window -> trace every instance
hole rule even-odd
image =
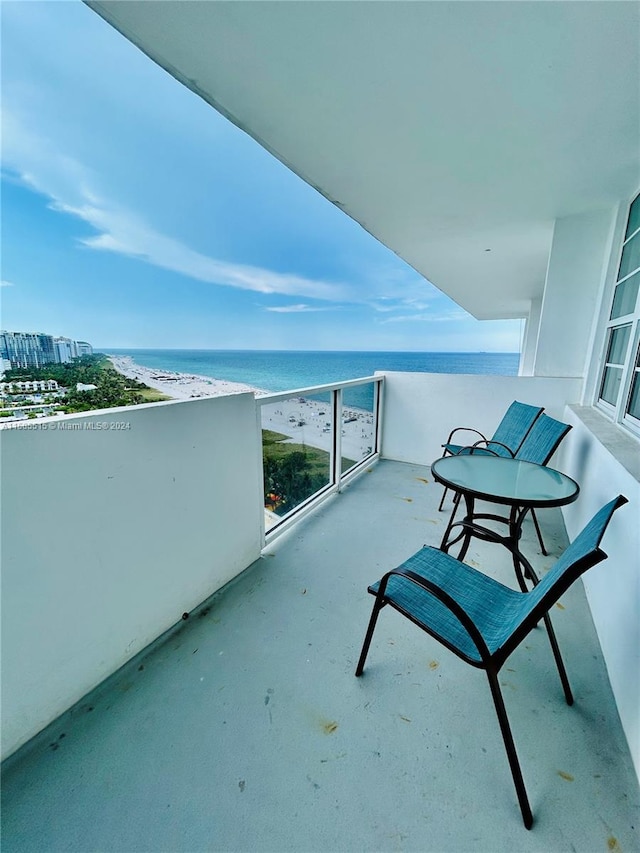
[[[618,421],[640,435],[640,301],[638,297],[640,289],[640,195],[631,203],[621,254],[607,328],[603,364],[599,386],[597,405]]]

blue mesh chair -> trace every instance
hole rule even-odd
[[[533,818],[498,679],[498,673],[508,658],[540,620],[544,620],[567,703],[573,705],[573,697],[548,612],[561,596],[582,573],[607,557],[599,545],[614,511],[628,501],[622,495],[603,507],[586,526],[543,579],[528,592],[513,590],[443,552],[431,547],[423,548],[368,589],[375,601],[355,675],[362,674],[380,610],[388,604],[472,666],[486,671],[525,827],[531,829]]]
[[[510,406],[500,422],[491,439],[487,439],[483,434],[473,428],[457,427],[453,429],[443,447],[443,456],[471,452],[468,444],[453,443],[453,439],[457,432],[473,433],[479,437],[473,446],[476,453],[492,452],[496,455],[512,456],[518,451],[535,421],[543,411],[543,407],[537,407],[515,401]],[[447,490],[445,488],[438,509],[442,510]]]
[[[522,460],[544,465],[549,461],[564,438],[573,427],[550,417],[543,413],[536,421],[524,440],[514,457]],[[538,521],[534,510],[532,508],[531,513],[542,553],[547,555]]]
[[[517,451],[512,453],[507,446],[501,444],[494,439],[488,440],[480,440],[470,447],[461,449],[460,453],[480,453],[496,455],[505,457],[510,456],[517,459],[542,465],[546,465],[557,449],[562,440],[572,428],[572,426],[552,418],[544,413],[539,413],[526,434]],[[531,513],[542,554],[547,555],[537,517],[533,508]],[[454,499],[454,507],[451,519],[455,515],[459,502],[459,493]],[[479,515],[476,517],[497,520],[503,520],[495,515]]]

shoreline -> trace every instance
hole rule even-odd
[[[118,356],[108,355],[109,360],[117,372],[130,379],[135,379],[175,400],[181,400],[208,397],[214,397],[247,392],[251,392],[255,394],[264,394],[268,393],[263,389],[243,384],[201,375],[181,373],[171,371],[147,368],[135,362],[131,356]]]
[[[263,404],[262,409],[262,427],[287,436],[284,442],[306,445],[330,452],[332,441],[330,403],[311,398],[293,396],[287,400]],[[250,391],[258,397],[272,393],[250,385],[193,374],[188,374],[148,368],[136,363],[131,356],[109,356],[114,369],[127,378],[135,379],[164,394],[173,400],[184,400],[231,395]],[[342,446],[342,456],[358,462],[371,452],[374,440],[373,433],[373,412],[350,406],[344,408],[341,428]]]

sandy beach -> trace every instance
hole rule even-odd
[[[269,429],[289,436],[288,442],[311,446],[330,451],[332,439],[331,410],[330,404],[303,397],[294,397],[288,400],[262,405],[262,429]],[[373,414],[356,408],[343,408],[341,433],[342,447],[342,456],[354,461],[358,461],[371,453],[374,442]]]
[[[135,379],[151,387],[172,398],[181,400],[195,398],[220,396],[245,392],[249,391],[262,394],[267,393],[261,389],[239,383],[199,375],[179,373],[148,368],[138,364],[129,356],[108,356],[114,368],[125,377]]]
[[[295,396],[289,399],[262,405],[262,428],[285,434],[289,443],[303,444],[329,451],[332,443],[331,408],[329,403],[306,397]],[[268,391],[244,384],[199,375],[179,373],[148,368],[138,364],[130,356],[109,356],[114,368],[126,377],[136,379],[174,399],[181,400],[251,392],[258,398],[268,395]],[[343,408],[341,429],[342,447],[342,456],[357,462],[372,452],[374,441],[373,413],[352,407]]]

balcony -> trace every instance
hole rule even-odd
[[[329,497],[323,506],[261,549],[257,413],[250,394],[69,418],[70,423],[130,422],[130,429],[3,434],[5,480],[17,493],[5,515],[4,727],[9,733],[29,716],[38,728],[37,706],[46,704],[52,723],[6,760],[3,770],[3,850],[299,851],[372,850],[625,850],[637,848],[638,784],[583,585],[575,584],[552,615],[577,702],[566,707],[543,628],[535,630],[503,670],[503,688],[536,820],[530,833],[523,828],[485,678],[391,611],[383,613],[362,679],[353,676],[372,601],[366,585],[426,543],[439,544],[447,514],[436,512],[440,494],[427,465],[383,459]],[[415,408],[430,402],[405,393],[411,379],[387,376],[382,446],[410,448],[411,423],[420,421],[429,455],[440,426],[415,417]],[[526,524],[523,548],[543,573],[567,544],[561,513],[546,511],[539,517],[552,556],[540,558],[532,527]],[[501,548],[477,542],[466,559],[511,585],[514,574]],[[76,496],[72,513],[49,489],[66,470]],[[622,567],[613,558],[591,571],[609,584]],[[455,417],[453,383],[449,376],[446,417]],[[68,711],[55,712],[75,691],[78,701]]]

